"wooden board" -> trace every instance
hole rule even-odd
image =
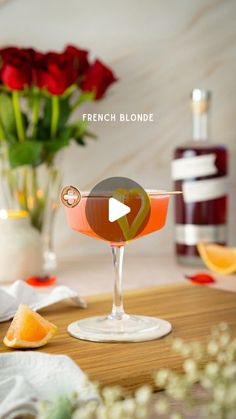
[[[84,317],[109,313],[111,306],[111,294],[88,297],[89,308],[85,310],[76,308],[70,304],[62,303],[40,311],[45,317],[59,326],[59,331],[53,340],[45,347],[39,350],[50,353],[59,354],[66,354],[73,358],[92,379],[100,382],[105,385],[119,383],[130,391],[142,384],[152,382],[152,373],[159,368],[169,367],[179,371],[181,364],[181,360],[171,349],[171,338],[180,337],[187,341],[194,340],[204,340],[209,333],[211,327],[221,321],[227,321],[232,327],[236,335],[236,297],[234,293],[216,290],[205,287],[179,284],[154,288],[148,288],[130,291],[125,294],[125,305],[128,312],[135,314],[143,314],[162,317],[170,321],[173,326],[173,332],[168,336],[160,340],[141,343],[96,343],[77,340],[67,334],[66,327],[71,322]],[[0,336],[1,342],[10,322],[0,324]],[[6,347],[0,342],[0,350],[7,351]]]

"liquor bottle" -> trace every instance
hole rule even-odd
[[[201,263],[196,244],[201,241],[222,244],[226,244],[227,240],[227,148],[223,145],[213,144],[209,139],[208,129],[209,121],[209,112],[211,96],[210,92],[202,89],[193,89],[191,96],[191,103],[193,123],[193,136],[192,140],[177,148],[174,153],[174,159],[172,163],[172,175],[175,190],[182,190],[183,195],[176,198],[175,203],[175,241],[177,260],[181,263],[188,265],[196,266],[201,265]]]

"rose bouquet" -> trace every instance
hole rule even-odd
[[[5,181],[1,195],[4,196],[6,206],[10,207],[17,206],[28,211],[31,217],[32,224],[40,231],[45,230],[50,241],[50,233],[52,214],[57,205],[60,172],[55,165],[55,155],[74,140],[78,145],[85,145],[86,138],[95,136],[88,130],[87,123],[76,116],[75,110],[84,102],[102,99],[110,85],[115,82],[116,78],[111,70],[98,59],[93,63],[89,62],[88,51],[69,45],[61,52],[50,52],[44,53],[31,49],[12,47],[0,49],[0,135],[1,179]]]

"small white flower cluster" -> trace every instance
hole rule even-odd
[[[229,326],[225,323],[221,323],[212,329],[211,335],[206,345],[201,344],[197,342],[186,343],[180,339],[175,339],[173,343],[173,349],[184,358],[183,365],[183,374],[178,374],[169,370],[165,369],[158,371],[155,376],[155,381],[158,387],[165,389],[165,396],[159,399],[156,404],[156,410],[159,415],[158,418],[168,413],[168,418],[183,418],[187,415],[194,412],[199,419],[236,419],[236,339],[231,338]],[[170,413],[173,400],[182,402],[181,409],[185,413],[176,412]],[[210,359],[210,361],[204,365],[205,359]]]
[[[196,342],[186,343],[180,339],[174,339],[173,344],[173,349],[184,358],[183,365],[183,372],[179,373],[166,369],[159,370],[154,376],[156,384],[159,389],[165,389],[165,392],[159,393],[158,398],[153,394],[150,386],[144,386],[140,388],[132,395],[127,395],[120,386],[106,387],[98,391],[100,399],[86,402],[80,402],[78,397],[74,395],[71,399],[61,398],[53,404],[41,403],[37,419],[146,419],[155,418],[182,419],[193,413],[199,419],[236,419],[236,339],[231,337],[228,324],[222,323],[213,329],[211,335],[206,345]],[[209,362],[205,363],[207,358]]]
[[[124,392],[121,387],[117,386],[112,387],[106,387],[100,391],[101,398],[101,402],[90,402],[85,406],[78,407],[76,411],[72,416],[73,419],[134,419],[132,418],[140,419],[144,419],[148,418],[149,405],[152,395],[152,390],[150,386],[144,386],[138,389],[133,396],[127,396]]]

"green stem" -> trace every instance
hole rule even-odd
[[[4,130],[0,119],[0,141],[5,139],[5,137]]]
[[[37,131],[37,127],[39,116],[39,95],[37,94],[35,94],[33,98],[32,115],[32,138],[34,139],[36,136]]]
[[[27,211],[29,211],[28,204],[28,180],[27,182],[29,172],[29,168],[26,166],[21,168],[23,171],[22,175],[23,179],[23,183],[22,188],[23,186],[22,194],[22,198],[24,202],[23,204],[23,208]]]
[[[13,91],[12,94],[12,98],[14,113],[15,114],[16,126],[18,138],[21,143],[24,142],[25,138],[24,128],[21,110],[20,108],[19,93],[18,91]]]
[[[52,106],[51,123],[51,138],[55,138],[55,137],[57,133],[59,117],[59,100],[58,96],[52,96]]]
[[[34,227],[40,232],[42,232],[43,225],[44,219],[44,214],[46,202],[45,195],[45,191],[41,189],[39,184],[38,177],[39,174],[37,168],[33,167],[32,168],[32,187],[33,207],[31,213],[31,222]]]

